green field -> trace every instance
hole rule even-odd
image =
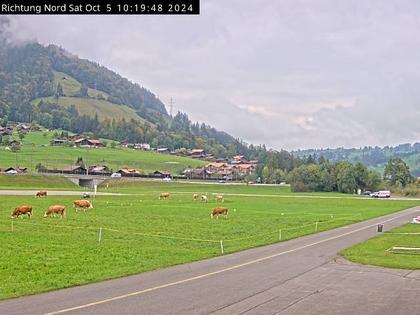
[[[108,190],[137,193],[136,195],[116,196],[98,196],[93,202],[95,207],[91,211],[75,213],[71,206],[74,197],[59,197],[35,198],[31,196],[1,196],[0,219],[0,250],[2,254],[0,262],[0,298],[3,299],[87,283],[141,272],[220,255],[220,240],[222,240],[225,254],[257,246],[278,242],[281,232],[281,240],[285,240],[352,223],[417,205],[416,201],[378,200],[355,198],[339,198],[334,194],[321,194],[324,198],[317,196],[303,196],[290,193],[289,188],[251,186],[182,184],[145,181],[146,182],[110,184]],[[211,209],[218,205],[211,194],[225,192],[224,206],[229,208],[229,219],[210,219]],[[34,208],[34,218],[10,219],[11,208],[21,204],[31,204]],[[68,209],[67,218],[43,218],[43,212],[50,204],[64,204]],[[192,192],[206,192],[209,197],[209,204],[192,200]],[[161,191],[172,192],[169,200],[158,200]],[[102,228],[102,240],[98,242],[99,228]]]
[[[58,105],[69,107],[70,105],[74,105],[80,114],[93,117],[97,114],[99,120],[103,120],[106,118],[111,119],[122,120],[123,118],[128,121],[132,119],[143,121],[145,120],[137,114],[133,109],[125,105],[121,105],[110,102],[106,100],[109,95],[105,92],[89,88],[88,93],[89,97],[78,97],[80,91],[81,85],[76,79],[62,72],[54,72],[54,81],[55,87],[59,82],[63,89],[63,93],[64,95],[58,98]],[[53,96],[48,97],[38,98],[32,101],[35,104],[42,100],[46,102],[57,103],[57,99]],[[100,100],[96,98],[100,93],[104,99]]]
[[[82,157],[84,162],[89,165],[102,164],[106,165],[115,171],[125,167],[130,167],[135,168],[146,173],[152,172],[157,170],[168,171],[174,174],[178,174],[188,167],[197,167],[206,163],[205,161],[195,160],[187,158],[155,153],[157,152],[135,150],[126,148],[117,148],[113,149],[109,147],[105,148],[91,149],[62,146],[50,146],[49,142],[53,137],[53,132],[47,132],[44,137],[44,132],[31,132],[26,135],[20,152],[14,153],[5,149],[5,147],[0,147],[0,167],[4,168],[18,166],[27,167],[33,170],[38,162],[50,169],[60,169],[74,165],[78,157]],[[13,137],[18,139],[17,134]]]
[[[81,190],[81,188],[74,184],[69,180],[63,177],[53,176],[47,176],[41,175],[37,176],[23,175],[17,175],[0,174],[0,189],[25,190],[25,189],[44,190]]]
[[[367,241],[345,250],[340,253],[342,256],[351,261],[363,264],[380,266],[392,268],[416,270],[420,269],[420,252],[413,252],[403,251],[393,252],[388,250],[395,246],[418,248],[420,247],[420,225],[416,224],[407,224],[402,226],[381,234]],[[410,235],[404,234],[392,234],[395,233],[419,233]]]

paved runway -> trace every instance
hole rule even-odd
[[[0,314],[204,314],[393,314],[420,314],[420,271],[395,270],[352,264],[336,256],[337,252],[376,235],[376,224],[385,223],[385,230],[409,222],[420,210],[420,206],[375,219],[285,242],[206,260],[113,280],[27,297],[0,302]]]

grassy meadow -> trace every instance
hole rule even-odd
[[[78,157],[82,157],[84,162],[89,165],[104,164],[116,171],[124,167],[131,167],[147,173],[157,170],[168,171],[176,175],[188,167],[197,167],[206,163],[205,161],[194,160],[189,158],[160,154],[155,152],[135,150],[126,148],[100,148],[96,149],[78,148],[63,146],[50,146],[49,142],[53,137],[53,132],[29,132],[25,137],[20,152],[14,153],[5,149],[5,147],[0,147],[0,167],[7,167],[16,166],[27,167],[33,170],[37,163],[41,163],[48,168],[53,169],[60,169],[74,165]],[[13,138],[18,139],[17,133]]]
[[[418,205],[417,201],[377,200],[358,198],[337,198],[336,194],[312,195],[303,196],[290,193],[288,187],[187,184],[146,181],[126,184],[120,181],[118,185],[109,183],[107,191],[132,192],[129,196],[99,196],[93,200],[94,208],[87,212],[76,212],[70,207],[75,197],[68,196],[37,198],[30,196],[0,196],[0,254],[0,299],[9,298],[57,289],[156,269],[178,264],[221,255],[220,240],[223,240],[224,251],[227,253],[278,242],[280,229],[282,241],[308,234],[333,228]],[[228,219],[210,219],[210,211],[217,205],[212,193],[225,193],[224,206],[230,209]],[[16,205],[31,204],[34,209],[33,219],[24,218],[10,219],[11,211]],[[62,204],[67,207],[67,218],[42,218],[47,205]],[[209,194],[209,204],[191,200],[193,192]],[[161,191],[171,191],[171,197],[167,200],[158,200]],[[97,238],[102,227],[101,243]]]
[[[340,253],[342,256],[351,261],[363,264],[380,266],[392,268],[416,270],[420,269],[420,252],[411,252],[405,251],[393,252],[388,250],[395,246],[400,247],[413,247],[418,248],[420,247],[420,224],[406,224],[379,235],[367,241],[345,250]],[[417,234],[393,234],[395,233],[419,233]]]

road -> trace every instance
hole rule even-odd
[[[386,230],[410,221],[412,217],[419,214],[420,206],[371,220],[289,241],[205,260],[123,278],[26,297],[0,302],[0,314],[218,314],[416,314],[420,314],[420,304],[418,300],[420,293],[420,271],[396,270],[354,264],[336,256],[336,252],[368,239],[377,234],[376,227],[378,223],[383,223]]]

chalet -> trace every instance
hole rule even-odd
[[[239,174],[249,174],[255,171],[255,167],[256,168],[254,164],[238,164],[233,167]]]
[[[205,165],[205,168],[210,171],[213,172],[219,171],[223,169],[227,166],[227,164],[222,162],[218,163],[219,162],[212,162]]]
[[[138,150],[150,150],[151,148],[150,144],[146,143],[136,143],[135,145],[134,143],[134,148]]]
[[[30,131],[31,129],[31,127],[24,124],[18,124],[16,127],[17,131],[19,132],[23,132],[25,133]]]
[[[91,165],[93,166],[89,166],[88,171],[89,169],[89,174],[94,175],[105,175],[110,174],[110,171],[108,167],[103,165]]]
[[[139,171],[133,168],[123,168],[116,172],[119,173],[121,174],[121,176],[137,177],[141,175]]]
[[[106,146],[101,142],[99,140],[93,139],[81,138],[76,140],[75,139],[74,144],[77,146],[83,147],[98,148]]]
[[[71,166],[67,168],[62,169],[61,172],[61,173],[66,174],[85,174],[87,173],[87,169],[83,166],[75,165],[76,166]]]
[[[194,149],[190,151],[189,151],[188,155],[192,158],[203,158],[207,155],[206,154],[205,150],[201,149]]]
[[[233,157],[233,161],[231,162],[235,162],[233,164],[245,163],[249,163],[249,162],[245,156],[241,155],[237,155]]]
[[[210,178],[213,174],[214,173],[208,170],[204,167],[205,168],[200,168],[192,169],[192,178],[201,179]]]
[[[0,136],[7,136],[12,134],[13,130],[12,128],[6,127],[0,127]]]
[[[230,169],[226,169],[216,172],[217,178],[222,179],[226,179],[231,180],[232,178],[232,170]]]
[[[73,142],[82,138],[81,135],[77,134],[75,134],[70,136],[69,135],[68,140]]]
[[[156,171],[150,174],[151,175],[155,177],[162,178],[170,178],[171,176],[171,174],[169,172],[165,171],[160,171],[156,170]]]

